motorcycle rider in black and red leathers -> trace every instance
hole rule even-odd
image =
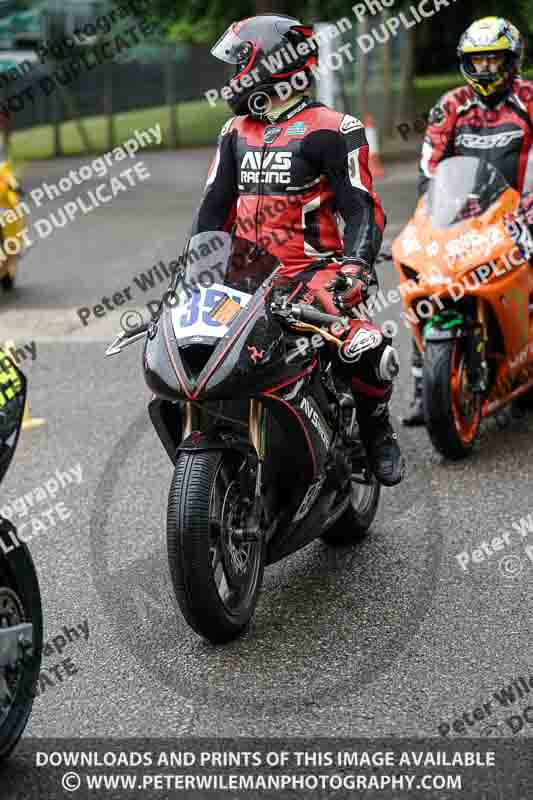
[[[223,126],[192,233],[224,229],[253,242],[280,260],[282,276],[298,277],[301,288],[292,300],[315,304],[331,314],[347,313],[365,301],[369,288],[377,283],[374,264],[381,245],[385,217],[368,169],[368,147],[362,123],[353,117],[333,111],[309,96],[318,52],[311,28],[290,17],[269,14],[252,17],[231,25],[211,51],[214,56],[234,66],[236,73],[220,92],[236,115]],[[389,419],[388,404],[398,367],[397,353],[379,328],[363,319],[352,320],[334,367],[349,376],[357,401],[358,424],[373,472],[382,484],[391,486],[400,482],[406,467]],[[341,235],[337,214],[343,218],[346,227]]]
[[[533,83],[520,79],[520,69],[523,56],[523,43],[519,31],[504,18],[486,17],[473,23],[462,36],[458,49],[461,71],[467,82],[466,86],[448,92],[431,110],[423,146],[420,168],[419,196],[425,192],[438,165],[443,159],[453,156],[472,156],[488,161],[502,173],[510,185],[523,195],[521,212],[510,224],[509,231],[526,257],[531,260],[533,253],[527,253],[533,216],[533,95]],[[413,338],[412,370],[414,393],[409,412],[403,419],[404,425],[415,426],[425,424],[422,396],[423,376],[423,358]]]

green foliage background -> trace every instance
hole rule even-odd
[[[266,4],[249,0],[189,0],[184,5],[173,0],[151,0],[151,12],[162,24],[167,36],[174,40],[196,43],[213,43],[232,21],[270,10],[295,16],[304,21],[332,21],[343,16],[353,16],[352,9],[353,2],[342,0],[276,0]],[[505,4],[498,0],[450,0],[450,7],[417,27],[417,71],[422,73],[439,72],[452,67],[453,53],[461,33],[476,18],[491,15],[503,15],[517,25],[524,35],[530,51],[533,31],[533,0],[508,0]],[[398,0],[390,10],[391,14],[416,3],[412,0]],[[446,53],[445,64],[440,58],[438,64],[434,62],[436,48]]]

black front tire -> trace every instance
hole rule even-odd
[[[424,359],[423,384],[423,398],[426,427],[431,440],[436,449],[444,456],[452,460],[460,460],[469,455],[475,443],[479,430],[481,419],[481,398],[479,394],[470,396],[468,392],[463,340],[454,339],[447,341],[426,343]],[[466,413],[460,397],[468,395],[470,405]]]
[[[181,610],[189,625],[199,634],[215,644],[227,642],[239,636],[247,627],[254,613],[262,581],[265,559],[265,548],[263,539],[245,546],[245,551],[250,555],[249,578],[246,572],[243,581],[243,599],[234,587],[228,562],[216,557],[216,540],[224,537],[225,525],[217,523],[216,518],[225,516],[215,506],[215,493],[222,474],[235,472],[239,457],[229,451],[198,451],[181,453],[177,461],[169,495],[167,522],[167,541],[170,572],[175,593]],[[225,581],[226,599],[221,596],[218,580]]]

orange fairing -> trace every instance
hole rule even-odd
[[[444,229],[435,228],[426,213],[426,205],[425,196],[420,199],[414,216],[402,233],[394,242],[392,250],[396,266],[404,264],[419,272],[428,288],[435,285],[437,274],[445,277],[444,283],[457,279],[466,272],[501,256],[512,249],[513,245],[505,230],[504,217],[517,209],[520,201],[519,193],[510,188],[484,214]]]
[[[533,382],[533,299],[533,268],[521,255],[506,231],[505,217],[519,208],[520,196],[513,188],[506,188],[484,212],[441,228],[434,227],[428,211],[427,195],[420,200],[413,217],[393,244],[392,250],[395,266],[400,276],[400,291],[405,307],[404,318],[420,346],[424,350],[423,328],[430,318],[446,307],[459,310],[459,304],[466,298],[473,298],[476,318],[485,324],[489,317],[498,327],[502,349],[493,355],[496,366],[493,384],[483,409],[484,414],[491,413]],[[446,201],[452,208],[455,201],[451,198]]]

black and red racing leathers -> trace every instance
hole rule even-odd
[[[380,201],[373,189],[368,163],[369,150],[363,125],[358,119],[335,111],[306,97],[301,97],[273,122],[249,116],[232,117],[222,128],[215,157],[210,168],[203,197],[193,228],[193,233],[217,230],[230,230],[267,250],[282,262],[281,273],[289,277],[300,276],[306,288],[329,313],[338,313],[325,286],[333,279],[342,263],[352,263],[372,268],[381,246],[385,217]],[[375,326],[365,320],[353,320],[345,346],[347,353],[353,337],[372,330],[377,347],[357,360],[357,378],[353,378],[354,389],[370,397],[386,400],[391,395],[391,382],[380,379],[378,366],[382,353],[388,341]],[[339,225],[339,214],[344,222],[344,232]],[[331,264],[332,259],[338,259],[340,263]],[[349,357],[342,360],[346,368]]]
[[[295,275],[319,259],[344,255],[372,266],[380,248],[385,219],[380,201],[372,189],[372,180],[368,167],[368,147],[362,123],[353,117],[336,112],[317,102],[303,98],[272,123],[248,116],[233,117],[222,129],[215,158],[211,166],[203,199],[196,222],[196,232],[231,228],[236,221],[235,234],[258,243],[282,261],[284,274]],[[345,222],[344,236],[340,234],[337,212]]]
[[[469,85],[448,92],[431,110],[429,117],[420,166],[419,192],[423,193],[439,162],[451,156],[474,156],[490,163],[500,171],[511,186],[523,194],[533,191],[533,83],[516,77],[506,96],[493,108],[483,102]]]
[[[501,172],[510,185],[522,194],[522,207],[530,224],[533,204],[533,83],[516,78],[510,87],[508,93],[495,104],[485,103],[469,85],[447,92],[431,110],[422,151],[419,180],[419,195],[427,191],[429,182],[440,162],[452,156],[473,156],[488,162]],[[422,393],[422,377],[423,359],[413,338],[412,372],[414,379],[415,395],[411,414],[404,418],[404,423],[410,425],[423,424]]]

